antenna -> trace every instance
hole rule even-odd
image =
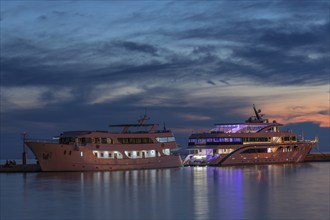
[[[143,125],[145,122],[146,121],[150,119],[150,117],[148,117],[146,113],[146,109],[145,108],[145,113],[142,117],[141,115],[139,120],[138,118],[138,123],[141,125]]]
[[[27,153],[25,143],[27,137],[27,133],[25,132],[24,132],[20,135],[22,136],[23,144],[22,160],[22,164],[25,165],[27,161]]]

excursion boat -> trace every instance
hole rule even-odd
[[[54,140],[46,141],[27,139],[25,142],[35,155],[40,165],[42,171],[103,171],[120,170],[143,169],[168,168],[182,166],[182,161],[180,155],[173,153],[178,147],[172,132],[166,129],[158,130],[158,124],[145,124],[145,121],[149,119],[145,116],[139,120],[137,124],[131,124],[109,125],[115,131],[68,131],[61,134]]]
[[[193,133],[189,138],[188,148],[189,153],[183,162],[185,166],[194,165],[207,165],[214,166],[237,165],[259,164],[282,163],[294,163],[303,162],[311,150],[317,143],[317,139],[313,140],[307,140],[299,139],[298,135],[289,130],[285,131],[281,131],[279,127],[284,126],[274,121],[270,123],[268,119],[264,119],[259,108],[258,112],[253,104],[255,116],[251,117],[243,123],[237,123],[215,124],[215,127],[206,132],[200,133]]]

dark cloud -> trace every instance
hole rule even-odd
[[[115,42],[114,45],[121,47],[129,51],[133,51],[145,53],[150,54],[154,56],[158,55],[157,54],[157,49],[156,47],[149,44],[144,43],[130,42]]]
[[[307,85],[316,84],[314,85],[326,84],[329,77],[327,59],[326,57],[313,61],[309,61],[306,57],[306,55],[299,54],[295,56],[288,54],[286,50],[269,50],[261,48],[246,48],[242,49],[235,51],[237,57],[239,57],[252,63],[260,65],[262,67],[255,69],[252,67],[244,69],[240,68],[246,74],[251,76],[256,80],[269,84],[286,85]],[[318,75],[311,79],[313,73]]]
[[[328,109],[324,109],[326,110],[319,111],[318,114],[329,116],[329,122],[330,120],[330,110]]]
[[[297,29],[288,29],[290,30],[282,29],[275,29],[265,30],[262,35],[259,39],[260,43],[264,43],[267,45],[273,46],[277,48],[282,48],[291,49],[297,47],[316,46],[318,50],[320,49],[329,42],[329,23],[326,24],[310,26],[312,27],[306,27],[310,30],[304,30],[307,28]]]
[[[216,83],[211,80],[208,80],[207,83],[211,85],[215,85],[213,86],[218,85]]]

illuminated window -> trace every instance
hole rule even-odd
[[[175,140],[175,138],[173,137],[158,137],[156,138],[157,142],[161,143],[170,142],[174,142]]]
[[[170,155],[170,149],[164,149],[162,150],[165,155]]]

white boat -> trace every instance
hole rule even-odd
[[[158,130],[158,124],[144,124],[147,119],[146,115],[135,124],[110,125],[111,128],[121,128],[121,131],[70,131],[64,132],[58,136],[57,140],[44,141],[27,139],[25,142],[35,155],[40,165],[42,171],[101,171],[120,170],[143,169],[166,168],[183,166],[181,158],[178,154],[173,154],[172,150],[177,149],[177,144],[172,132],[166,129]]]
[[[311,150],[317,143],[317,139],[313,140],[307,140],[299,139],[298,135],[289,130],[281,131],[279,127],[283,126],[275,121],[271,122],[267,119],[264,119],[260,109],[258,112],[253,104],[255,115],[251,117],[243,123],[231,123],[217,124],[211,129],[205,132],[190,134],[188,146],[189,153],[184,161],[184,165],[211,165],[215,166],[234,165],[260,164],[281,163],[292,163],[303,162]]]

